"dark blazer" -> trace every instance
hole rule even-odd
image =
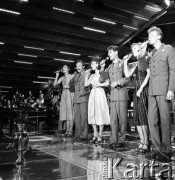
[[[120,101],[129,100],[128,92],[127,89],[126,84],[130,82],[130,78],[126,77],[124,77],[124,73],[123,72],[124,66],[122,61],[121,60],[118,66],[114,68],[113,62],[110,66],[109,66],[107,70],[109,74],[109,77],[110,83],[119,81],[120,85],[114,88],[111,88],[111,92],[110,99],[112,101]]]
[[[151,73],[150,79],[149,82],[149,95],[166,95],[167,93],[167,91],[171,91],[175,92],[175,51],[171,45],[168,45],[162,44],[158,50],[154,53],[155,49],[153,51],[151,59],[149,62],[149,66]]]
[[[81,103],[88,102],[89,95],[90,91],[90,88],[89,87],[85,87],[84,85],[85,81],[84,71],[80,74],[82,75],[78,74],[75,74],[74,81],[75,92],[74,95],[74,103]]]

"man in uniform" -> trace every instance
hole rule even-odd
[[[148,41],[154,48],[152,52],[152,56],[150,61],[149,66],[151,73],[149,84],[148,110],[148,119],[151,137],[153,143],[155,147],[155,157],[159,158],[169,156],[171,155],[171,137],[170,114],[171,102],[174,98],[175,84],[175,51],[171,45],[166,45],[160,41],[162,40],[163,34],[160,28],[154,26],[148,29]]]
[[[110,46],[106,49],[108,50],[108,55],[112,63],[108,68],[107,70],[109,74],[110,86],[111,86],[110,101],[110,110],[111,130],[110,143],[109,147],[112,149],[123,147],[124,147],[125,138],[126,134],[127,118],[127,106],[129,98],[127,89],[126,85],[130,80],[130,78],[128,78],[124,77],[124,72],[123,74],[124,66],[123,62],[118,56],[118,47],[116,46]],[[103,64],[103,62],[100,63]]]

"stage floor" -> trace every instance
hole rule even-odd
[[[66,140],[62,139],[62,135],[53,135],[31,136],[30,139],[30,149],[25,153],[26,164],[21,166],[14,165],[17,158],[16,152],[12,149],[14,148],[8,146],[11,140],[5,137],[1,138],[0,143],[0,180],[72,180],[93,180],[122,179],[155,179],[162,174],[165,177],[169,177],[169,179],[175,179],[174,175],[175,171],[174,160],[174,156],[169,162],[160,161],[162,162],[153,161],[150,152],[145,155],[137,153],[134,149],[138,146],[138,142],[137,137],[127,136],[126,147],[124,148],[113,150],[109,149],[108,144],[108,134],[105,135],[106,143],[102,144],[89,144],[89,142],[73,142],[71,138]]]

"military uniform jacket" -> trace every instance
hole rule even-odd
[[[172,46],[170,45],[168,45],[162,44],[156,52],[155,53],[155,49],[153,50],[151,59],[149,63],[149,67],[151,72],[151,74],[149,82],[149,95],[166,95],[168,91],[172,91],[175,92],[175,52]]]
[[[74,103],[83,103],[88,102],[89,95],[90,91],[90,89],[91,88],[87,87],[84,86],[85,80],[84,72],[80,73],[82,74],[75,74],[74,81],[74,86],[75,90],[74,97]]]
[[[114,69],[114,65],[113,63],[108,67],[107,72],[109,73],[109,77],[110,83],[114,82],[118,82],[117,81],[121,84],[119,85],[114,88],[111,87],[111,91],[110,98],[111,101],[122,101],[129,100],[128,92],[127,89],[126,84],[130,82],[130,78],[126,77],[124,77],[123,68],[124,70],[124,65],[122,61],[120,61],[118,67],[117,65]]]

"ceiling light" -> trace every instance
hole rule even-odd
[[[58,11],[67,13],[72,14],[76,14],[72,11],[71,11],[64,9],[53,7],[53,9]]]
[[[101,30],[88,27],[83,27],[83,29],[96,32],[100,33],[104,33],[105,35],[106,31],[103,31]]]
[[[174,0],[164,0],[164,1],[167,6],[168,7],[173,4],[174,4]]]
[[[9,86],[0,86],[0,88],[4,88],[11,89],[13,87]]]
[[[36,58],[38,57],[35,55],[24,54],[18,53],[19,56],[24,56]]]
[[[149,19],[147,18],[135,15],[134,14],[134,18],[141,19],[139,20],[149,21]]]
[[[170,0],[164,0],[165,4],[168,6],[170,6],[171,3]]]
[[[6,9],[0,8],[0,11],[3,12],[17,15],[20,15],[20,13],[15,11],[8,10]]]
[[[24,46],[24,48],[30,49],[39,50],[43,51],[44,49],[43,48],[33,47],[28,46]]]
[[[162,9],[158,7],[153,7],[149,5],[146,5],[144,8],[144,9],[157,13],[161,11]]]
[[[124,28],[131,30],[138,30],[138,28],[132,27],[127,25],[123,25]]]
[[[18,0],[21,2],[28,2],[28,0]]]
[[[75,0],[79,2],[84,2],[84,0]]]
[[[38,78],[45,79],[56,79],[54,77],[50,77],[38,76]]]
[[[72,60],[60,59],[54,58],[54,60],[60,61],[71,62],[75,62]]]
[[[116,25],[116,23],[111,21],[99,18],[95,17],[92,19],[98,21],[102,22],[114,25]]]
[[[0,93],[8,93],[10,91],[0,91]]]
[[[90,58],[95,58],[100,59],[100,57],[98,56],[87,56]]]
[[[34,64],[32,62],[20,61],[14,61],[15,63],[28,64]]]
[[[4,45],[4,42],[0,42],[0,45]]]
[[[48,82],[35,81],[33,81],[33,83],[42,84],[47,84]]]
[[[77,56],[81,56],[81,54],[74,53],[62,51],[60,51],[61,54],[65,54]]]

